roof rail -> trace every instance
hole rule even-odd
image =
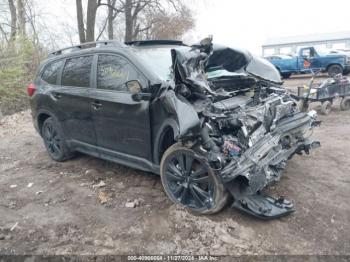
[[[76,45],[56,50],[48,54],[51,56],[61,55],[65,53],[66,50],[68,52],[66,53],[77,51],[86,48],[98,47],[110,45],[118,47],[122,47],[125,46],[125,45],[115,40],[107,40],[103,41],[96,41],[83,43]]]
[[[180,40],[137,40],[133,41],[125,42],[126,45],[140,46],[157,45],[186,45]]]

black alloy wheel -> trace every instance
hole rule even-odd
[[[203,214],[209,214],[217,212],[221,210],[227,201],[227,193],[222,184],[204,159],[196,155],[194,151],[185,147],[175,144],[166,151],[162,159],[161,166],[161,175],[163,186],[169,198],[174,202],[196,213]]]
[[[53,160],[59,161],[63,161],[67,159],[72,157],[72,154],[68,148],[65,142],[63,134],[57,122],[51,117],[49,117],[49,118],[45,120],[42,126],[41,132],[47,152]]]

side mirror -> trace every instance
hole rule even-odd
[[[150,101],[152,96],[151,94],[147,93],[135,93],[137,94],[132,94],[132,96],[131,96],[133,100],[138,102],[141,101]]]
[[[148,101],[151,100],[151,94],[142,92],[142,88],[140,82],[137,80],[130,80],[132,81],[128,81],[126,84],[128,91],[133,95],[131,96],[133,100],[138,102],[144,100],[144,101]]]
[[[140,82],[137,80],[131,80],[127,82],[126,81],[126,86],[128,90],[131,94],[137,94],[141,92],[142,88]]]

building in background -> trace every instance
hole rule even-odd
[[[277,54],[293,54],[297,52],[300,48],[310,46],[314,46],[318,50],[322,51],[341,50],[350,50],[350,30],[345,32],[328,33],[320,34],[315,34],[295,36],[275,38],[271,38],[266,41],[262,46],[262,55],[265,56]]]

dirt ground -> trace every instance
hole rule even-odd
[[[210,216],[195,216],[171,203],[164,193],[158,176],[121,166],[83,155],[63,163],[56,163],[49,158],[38,134],[34,131],[29,110],[6,117],[0,123],[0,254],[191,254],[234,255],[251,254],[350,254],[350,139],[350,112],[341,112],[337,103],[330,115],[318,117],[323,121],[322,126],[314,131],[313,137],[321,141],[322,147],[314,151],[308,156],[296,157],[291,160],[281,181],[269,189],[294,201],[297,211],[287,217],[270,221],[262,221],[241,213],[228,207],[219,214]],[[287,87],[292,88],[308,81],[307,77],[294,77],[285,83]],[[137,207],[125,207],[126,202],[138,203]]]

